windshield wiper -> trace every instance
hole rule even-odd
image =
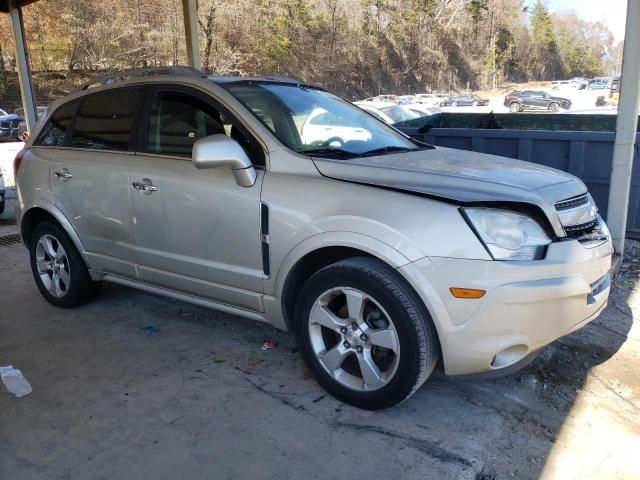
[[[300,150],[298,153],[315,156],[330,158],[352,158],[360,155],[356,153],[348,151],[339,148],[323,147],[319,147],[321,148],[316,148],[304,150]]]
[[[400,153],[414,151],[422,150],[422,148],[414,148],[394,146],[388,146],[366,151],[359,155],[360,157],[372,156],[389,153]]]

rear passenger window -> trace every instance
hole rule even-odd
[[[37,146],[51,146],[60,147],[64,146],[66,138],[71,122],[73,115],[77,106],[77,102],[72,102],[62,106],[54,113],[45,126],[37,140],[33,144]]]
[[[129,143],[134,118],[139,102],[141,92],[136,89],[127,89],[92,95],[84,98],[76,115],[71,147],[105,150],[116,150],[125,151],[129,149]]]

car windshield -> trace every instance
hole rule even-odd
[[[242,103],[283,143],[292,150],[304,155],[345,159],[360,156],[414,150],[424,148],[361,109],[330,93],[313,87],[265,82],[234,82],[222,86]]]

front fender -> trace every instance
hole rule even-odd
[[[281,297],[287,277],[297,262],[311,252],[327,247],[346,247],[360,250],[378,258],[394,268],[399,268],[408,264],[411,260],[394,247],[370,235],[346,231],[327,231],[310,236],[297,244],[285,257],[278,267],[276,275],[265,281],[265,294]]]

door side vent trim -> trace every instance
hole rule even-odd
[[[269,233],[269,207],[265,202],[261,202],[260,218],[261,232],[261,239],[262,261],[264,274],[268,277],[270,276],[270,256]]]

